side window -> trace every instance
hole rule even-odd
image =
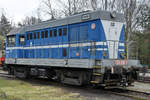
[[[45,38],[48,38],[48,30],[46,30],[45,33]]]
[[[79,31],[79,27],[71,27],[69,31],[70,33],[69,32],[69,37],[71,42],[74,41],[78,41],[79,36],[78,38]]]
[[[67,34],[67,28],[63,28],[63,36],[66,36]]]
[[[34,32],[34,39],[36,39],[36,32]]]
[[[52,37],[53,35],[52,34],[52,30],[50,30],[49,36]]]
[[[28,32],[27,34],[27,40],[31,39],[30,38],[30,36]]]
[[[66,57],[67,56],[67,52],[66,48],[63,48],[63,56]]]
[[[30,40],[32,40],[32,33],[30,33]]]
[[[19,42],[21,45],[24,44],[25,40],[25,37],[23,36],[19,36]]]
[[[59,32],[59,36],[63,35],[62,34],[62,29],[60,27]]]
[[[37,32],[37,37],[39,40],[40,36],[40,32]]]
[[[88,25],[83,25],[81,26],[80,27],[80,32],[79,37],[79,41],[83,41],[87,40],[88,36]]]
[[[41,38],[44,38],[44,31],[42,31],[41,34]]]
[[[57,35],[57,31],[58,30],[54,29],[54,37],[58,36]]]

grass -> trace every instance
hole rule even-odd
[[[76,93],[70,93],[69,91],[63,90],[61,87],[46,85],[47,86],[43,85],[33,85],[29,83],[19,80],[10,80],[3,78],[0,77],[0,100],[81,100],[84,98],[79,98],[80,94]]]

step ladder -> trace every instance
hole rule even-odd
[[[93,67],[92,80],[90,82],[93,84],[99,84],[101,82],[101,78],[103,74],[101,74],[101,67],[99,66],[95,66]]]

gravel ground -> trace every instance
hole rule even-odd
[[[91,87],[83,87],[73,86],[67,85],[63,85],[59,83],[46,80],[40,81],[42,80],[36,79],[32,80],[28,80],[29,83],[30,81],[32,85],[37,85],[38,87],[38,85],[42,86],[45,85],[57,87],[62,87],[60,88],[66,92],[71,93],[76,95],[72,96],[72,98],[83,98],[80,100],[136,100],[134,99],[133,99],[126,97],[112,94],[104,92],[104,90],[102,89],[94,89]]]
[[[52,87],[56,89],[56,90],[61,88],[61,90],[62,90],[67,94],[71,95],[71,98],[75,99],[76,100],[76,99],[81,100],[135,100],[127,97],[117,95],[104,92],[104,90],[100,89],[94,89],[90,87],[81,87],[66,85],[61,84],[57,82],[50,81],[46,79],[29,79],[27,80],[22,80],[26,83],[30,84],[34,87],[42,87],[40,88],[49,87],[47,88]],[[150,92],[150,83],[145,83],[135,82],[134,85],[134,87],[130,87],[128,88],[134,90]],[[11,80],[15,80],[10,78],[5,78],[5,79],[10,81],[11,83]],[[57,92],[54,94],[57,96],[59,96],[59,92],[58,91],[58,95]],[[14,79],[17,80],[19,79]],[[66,99],[69,100],[71,99]],[[44,93],[43,94],[44,96]]]
[[[127,97],[114,95],[113,94],[105,93],[104,91],[100,90],[94,90],[90,89],[92,90],[86,90],[88,89],[83,90],[72,88],[73,89],[67,88],[67,90],[74,93],[78,93],[80,95],[77,95],[85,100],[135,100]],[[94,91],[96,92],[93,92]]]
[[[146,83],[138,82],[134,82],[133,86],[134,85],[133,87],[128,87],[128,89],[139,91],[150,93],[150,83]]]

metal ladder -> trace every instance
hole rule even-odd
[[[99,84],[101,82],[101,78],[103,74],[101,72],[101,66],[95,66],[93,67],[92,80],[90,82],[93,84]]]

